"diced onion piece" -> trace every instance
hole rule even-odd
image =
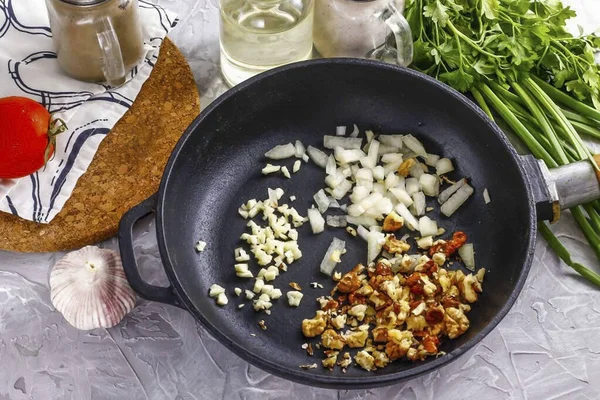
[[[472,243],[466,243],[458,249],[459,256],[460,256],[467,269],[474,271],[475,269],[474,248]]]
[[[379,165],[376,166],[376,167],[372,169],[373,173],[373,176],[374,180],[379,181],[381,181],[385,179],[385,172],[383,166]]]
[[[359,203],[362,208],[366,210],[372,207],[376,202],[380,200],[383,196],[382,194],[377,192],[373,192]]]
[[[408,133],[408,135],[403,136],[403,142],[406,147],[418,155],[425,158],[427,157],[427,152],[426,152],[424,147],[421,142],[412,135]]]
[[[216,303],[217,305],[222,306],[228,304],[228,299],[225,293],[221,293],[217,296]]]
[[[358,217],[362,215],[366,210],[359,204],[353,204],[348,207],[347,208],[347,212],[349,216],[354,217]]]
[[[336,136],[345,136],[346,132],[346,126],[337,126],[336,129]]]
[[[451,160],[447,158],[441,158],[436,164],[435,166],[437,175],[442,175],[453,171],[454,169],[453,165]]]
[[[405,224],[409,229],[413,231],[417,229],[419,227],[419,223],[418,221],[403,203],[398,203],[395,208],[395,210],[400,216],[404,218],[405,222]]]
[[[399,152],[400,148],[386,145],[382,144],[380,144],[378,150],[378,155],[381,156],[388,154],[394,154]]]
[[[388,146],[399,148],[403,148],[403,135],[380,135],[379,137],[379,141],[384,144]]]
[[[368,251],[367,262],[370,263],[375,260],[378,255],[381,253],[382,247],[385,242],[385,235],[382,233],[374,230],[369,232],[367,235],[367,243]]]
[[[346,216],[342,215],[328,215],[327,218],[327,225],[333,227],[342,228],[347,226],[347,221]]]
[[[292,143],[288,143],[284,145],[278,145],[273,148],[265,153],[265,157],[271,159],[279,160],[288,158],[292,157],[296,155],[296,148]]]
[[[386,176],[385,181],[385,189],[388,190],[391,188],[394,188],[399,184],[400,180],[399,176],[396,173],[392,172]]]
[[[414,208],[415,214],[416,216],[420,216],[425,214],[426,210],[426,201],[425,196],[423,192],[417,192],[412,195],[413,203],[412,207]]]
[[[374,140],[370,142],[370,145],[367,156],[369,160],[369,165],[371,165],[376,166],[378,162],[379,158],[379,149],[380,145],[379,141],[375,140]]]
[[[349,181],[345,179],[343,181],[334,188],[331,192],[331,194],[335,199],[340,200],[352,189],[352,182]]]
[[[325,168],[327,164],[328,159],[328,155],[319,149],[316,148],[312,146],[308,146],[306,150],[307,153],[311,160],[317,165],[323,168]]]
[[[292,195],[291,197],[290,195],[290,202],[292,202],[296,200],[296,196]]]
[[[448,217],[450,217],[461,205],[465,203],[467,199],[471,196],[474,190],[470,185],[465,184],[460,188],[442,205],[440,209],[441,213]]]
[[[390,199],[386,197],[382,197],[368,210],[366,214],[371,215],[378,219],[382,219],[386,215],[393,211],[393,205]]]
[[[331,276],[337,264],[336,258],[332,257],[335,253],[342,254],[345,249],[345,241],[339,239],[334,237],[330,245],[325,254],[320,266],[320,271],[325,274]]]
[[[382,163],[394,163],[400,161],[400,164],[403,160],[403,155],[400,153],[386,153],[388,154],[384,154],[381,158]]]
[[[341,147],[345,149],[360,149],[362,144],[362,138],[341,137],[335,136],[330,136],[326,135],[324,138],[324,147],[328,149],[335,149],[335,147]]]
[[[303,295],[304,294],[299,291],[290,291],[286,293],[286,295],[288,300],[288,304],[292,307],[298,307],[300,304],[302,297],[303,299]]]
[[[296,160],[293,165],[293,173],[297,173],[300,169],[301,165],[301,161],[300,160]]]
[[[325,190],[321,189],[313,196],[313,200],[314,199],[318,209],[320,213],[325,213],[329,207],[330,202],[328,197],[324,191]]]
[[[370,226],[376,225],[377,223],[376,219],[371,217],[361,216],[355,216],[347,215],[346,218],[347,223],[359,226],[359,230],[360,230],[360,226]]]
[[[433,240],[432,236],[428,236],[426,237],[422,237],[416,241],[417,246],[422,249],[429,249],[433,244]]]
[[[302,155],[302,160],[307,163],[309,161],[309,157],[308,154],[304,153],[306,154]]]
[[[290,173],[287,167],[285,166],[284,165],[281,169],[281,171],[286,178],[290,179],[291,177]]]
[[[417,192],[421,191],[421,186],[418,179],[414,178],[409,178],[405,180],[405,181],[406,192],[410,195],[411,195]]]
[[[485,204],[489,204],[491,201],[491,197],[490,199],[489,193],[487,188],[485,188],[483,192],[483,196],[485,203]]]
[[[304,145],[301,141],[297,140],[295,142],[294,148],[295,146],[295,157],[298,158],[303,158],[306,152],[306,149]]]
[[[425,195],[433,197],[434,196],[438,196],[439,192],[439,179],[437,176],[429,174],[422,174],[420,178],[419,177],[419,182]]]
[[[386,176],[389,174],[398,170],[402,163],[402,159],[397,161],[385,164],[384,167],[384,172]]]
[[[336,199],[331,196],[328,197],[329,203],[329,208],[340,208],[340,204],[339,203]]]
[[[327,186],[333,189],[342,183],[343,179],[344,181],[345,179],[344,175],[340,173],[336,170],[335,173],[327,175],[325,179],[325,182]]]
[[[409,171],[410,176],[415,178],[417,179],[421,178],[419,177],[424,174],[424,172],[423,168],[420,163],[418,163],[418,162],[414,164]]]
[[[411,197],[407,192],[407,191],[401,188],[397,187],[393,188],[390,188],[389,191],[395,196],[398,201],[408,207],[412,205],[413,201]]]
[[[371,190],[373,181],[373,173],[371,169],[365,168],[361,168],[356,172],[355,177],[356,184],[360,186],[364,186],[369,188],[369,190]]]
[[[336,173],[337,169],[336,159],[335,159],[334,155],[329,155],[326,166],[326,173],[330,175]]]
[[[308,209],[308,215],[309,223],[310,223],[313,234],[317,234],[323,232],[324,230],[325,225],[325,221],[322,216],[320,212],[315,208],[310,208],[312,209]]]
[[[368,144],[369,143],[374,139],[375,135],[373,131],[371,130],[366,130],[365,133],[367,140]]]
[[[352,192],[349,197],[351,202],[354,203],[358,203],[369,195],[371,191],[372,190],[364,186],[359,185],[355,185]]]
[[[442,191],[438,197],[438,202],[441,204],[445,203],[454,193],[467,183],[467,181],[465,177],[454,184]]]
[[[425,157],[425,162],[428,166],[435,167],[437,162],[439,161],[440,157],[439,155],[432,154],[428,153],[426,159]]]
[[[345,149],[341,147],[336,147],[334,151],[335,159],[342,165],[357,162],[363,158],[365,154],[362,150],[358,149]]]
[[[353,131],[349,136],[353,138],[354,138],[358,137],[359,133],[359,129],[357,125],[355,124],[352,126],[354,127]]]
[[[427,216],[424,216],[419,219],[419,230],[421,234],[422,237],[430,236],[434,236],[437,234],[438,228],[436,221],[435,221],[431,219]]]
[[[362,225],[358,225],[357,229],[357,233],[359,237],[366,241],[368,240],[368,236],[369,230],[367,229]]]
[[[267,164],[262,170],[262,174],[265,175],[280,171],[281,167],[281,166],[269,164]]]

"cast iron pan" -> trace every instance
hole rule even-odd
[[[131,210],[122,220],[119,235],[124,268],[131,285],[142,297],[187,309],[222,343],[243,359],[275,375],[305,384],[344,389],[381,386],[399,382],[433,370],[459,357],[486,336],[507,313],[519,294],[529,270],[534,249],[536,215],[533,195],[523,163],[499,128],[465,97],[441,83],[414,71],[372,61],[348,59],[329,59],[294,64],[265,73],[230,90],[205,109],[184,134],[168,162],[158,194]],[[315,192],[324,186],[324,170],[309,162],[289,180],[279,175],[263,177],[260,169],[267,163],[262,154],[276,145],[296,140],[322,147],[323,135],[335,133],[335,126],[353,124],[381,133],[411,133],[423,141],[429,151],[452,158],[458,168],[453,177],[469,176],[476,192],[450,220],[435,213],[434,217],[449,233],[459,229],[466,232],[476,248],[477,266],[487,269],[483,293],[468,315],[472,325],[467,333],[455,340],[446,340],[440,348],[448,354],[421,362],[396,362],[381,370],[370,373],[352,365],[344,375],[338,367],[331,373],[320,366],[321,352],[310,358],[300,346],[307,341],[301,334],[301,320],[314,317],[317,304],[313,299],[328,294],[333,286],[331,279],[319,273],[321,259],[334,236],[347,240],[348,251],[338,269],[345,272],[366,259],[366,244],[359,238],[353,238],[342,229],[329,228],[319,236],[312,235],[308,222],[300,230],[300,245],[304,255],[273,283],[285,293],[291,280],[303,286],[304,298],[299,309],[290,309],[284,296],[275,303],[271,316],[255,312],[249,303],[240,311],[236,305],[246,301],[233,295],[233,287],[252,288],[253,281],[235,277],[233,250],[242,244],[239,239],[246,222],[237,214],[237,208],[250,198],[266,199],[268,188],[283,187],[286,201],[291,194],[298,198],[292,205],[305,214]],[[131,231],[135,221],[152,212],[156,212],[158,244],[165,270],[172,285],[168,288],[152,287],[140,279],[133,253]],[[226,287],[230,303],[220,308],[206,293],[214,282]],[[199,239],[208,242],[206,250],[199,255],[193,246]],[[493,202],[486,205],[481,194],[488,189]],[[298,365],[318,363],[318,369],[302,370]],[[309,282],[320,282],[324,289],[311,289]],[[265,319],[268,329],[262,332],[257,322]],[[295,159],[285,161],[290,169]]]

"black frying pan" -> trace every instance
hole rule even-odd
[[[540,169],[531,159],[518,156],[500,129],[466,98],[443,84],[414,71],[371,61],[347,59],[328,59],[289,65],[261,75],[233,88],[207,107],[185,132],[168,162],[158,194],[129,211],[121,222],[119,237],[123,265],[131,286],[142,297],[187,309],[222,343],[245,360],[273,374],[305,384],[335,388],[362,388],[392,384],[435,369],[459,357],[486,336],[508,312],[523,286],[532,261],[536,232],[536,203],[543,218],[551,217],[550,192],[543,183]],[[306,340],[300,330],[302,318],[312,318],[317,307],[312,298],[329,293],[334,283],[319,272],[319,264],[333,236],[347,240],[348,252],[339,268],[344,272],[366,259],[366,244],[359,238],[352,238],[342,229],[329,228],[322,234],[313,236],[307,223],[300,229],[300,244],[305,255],[274,282],[286,293],[290,281],[300,282],[305,296],[299,309],[289,309],[285,296],[277,300],[271,316],[256,313],[249,304],[240,310],[235,306],[242,301],[233,294],[233,287],[251,288],[253,281],[237,278],[233,269],[233,248],[240,246],[239,237],[246,223],[237,213],[237,207],[250,198],[266,199],[268,187],[282,187],[288,195],[298,196],[294,206],[304,213],[311,203],[313,194],[323,186],[324,171],[310,162],[289,180],[278,176],[263,177],[260,171],[266,161],[262,155],[275,145],[299,139],[306,144],[321,145],[324,134],[331,134],[337,125],[353,124],[380,133],[412,133],[424,142],[429,151],[455,159],[456,177],[469,176],[476,192],[450,220],[435,213],[434,217],[449,232],[459,229],[467,233],[477,252],[477,266],[487,268],[484,292],[469,314],[471,328],[457,340],[446,340],[440,348],[448,354],[421,362],[397,362],[373,373],[352,366],[344,375],[338,367],[333,373],[320,367],[321,356],[309,357],[301,347]],[[171,286],[167,288],[152,287],[140,278],[133,253],[131,231],[136,221],[153,211],[156,215],[159,251]],[[213,282],[228,288],[229,306],[220,307],[206,293]],[[206,250],[199,255],[193,248],[198,239],[208,242]],[[486,205],[481,195],[484,188],[489,190],[493,202]],[[302,370],[298,365],[319,363],[318,369]],[[319,281],[325,289],[311,289],[309,282]],[[256,322],[264,318],[269,329],[262,331]]]

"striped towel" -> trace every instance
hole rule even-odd
[[[57,117],[66,121],[69,129],[58,137],[55,156],[45,167],[30,176],[15,180],[0,180],[0,211],[11,213],[25,219],[41,223],[48,223],[58,214],[70,196],[79,178],[88,168],[102,140],[133,103],[143,84],[149,76],[158,57],[160,45],[167,34],[177,23],[175,16],[156,5],[144,0],[139,1],[139,15],[143,25],[146,59],[131,72],[127,83],[117,88],[111,88],[106,85],[81,82],[66,76],[59,67],[53,47],[45,0],[0,0],[0,97],[19,96],[31,98],[44,106]]]

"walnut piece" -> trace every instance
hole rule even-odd
[[[373,371],[376,369],[375,365],[375,361],[374,357],[364,350],[363,350],[361,351],[360,351],[356,354],[355,359],[356,363],[364,369],[368,371]]]
[[[399,215],[394,211],[393,211],[385,217],[383,224],[383,232],[394,232],[401,229],[404,225],[404,218]]]
[[[397,239],[392,233],[386,237],[385,243],[383,244],[383,248],[390,253],[395,254],[402,254],[410,249],[410,245],[404,241]]]
[[[468,329],[469,325],[469,321],[463,311],[459,309],[450,307],[446,309],[446,313],[444,317],[444,321],[446,326],[446,333],[449,338],[453,339],[461,335]]]
[[[361,348],[365,346],[366,341],[368,337],[368,331],[353,331],[348,332],[344,335],[346,343],[350,348]]]
[[[344,337],[343,337],[333,329],[326,329],[321,336],[321,340],[324,347],[331,349],[340,350],[344,347],[345,343]]]
[[[312,319],[304,319],[302,322],[302,332],[305,337],[315,337],[321,334],[325,330],[326,326],[326,321],[324,317],[324,311],[317,311],[317,315]]]

